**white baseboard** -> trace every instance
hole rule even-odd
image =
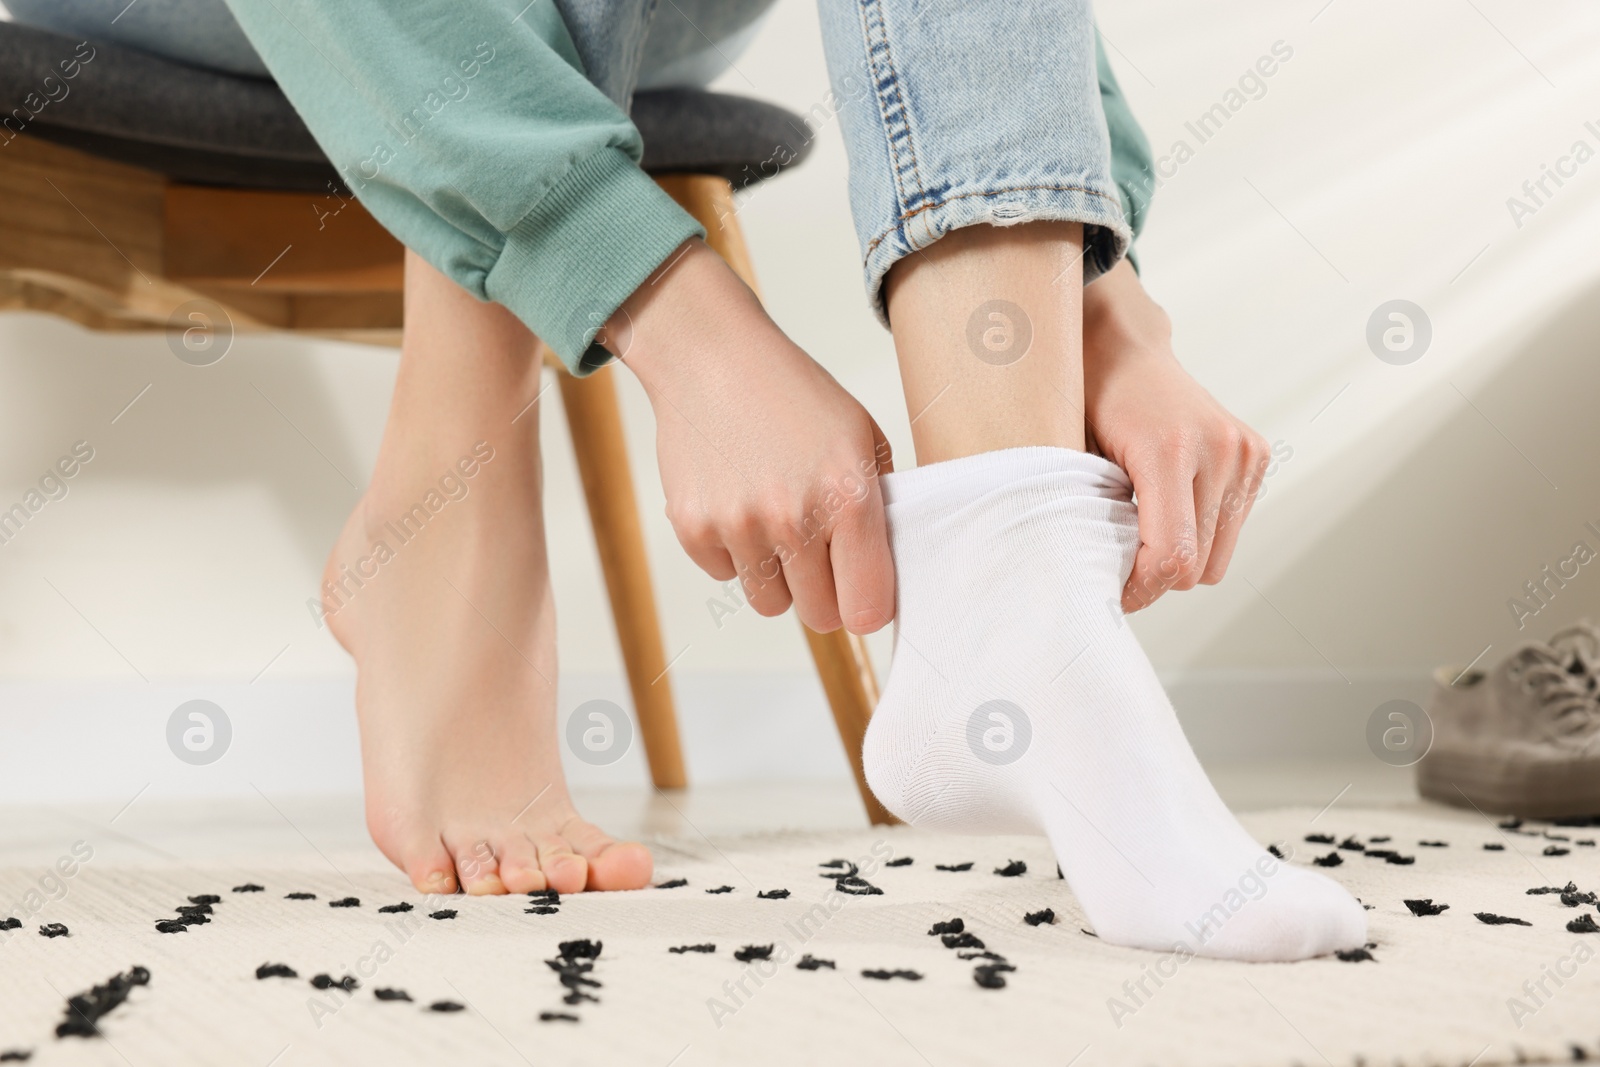
[[[361,789],[359,750],[351,681],[261,681],[253,685],[208,681],[131,686],[61,682],[0,682],[0,804],[55,804],[84,800],[127,800],[137,795],[177,797],[352,793]],[[1221,764],[1266,759],[1366,759],[1366,718],[1383,701],[1400,698],[1426,703],[1425,672],[1343,678],[1311,672],[1190,672],[1166,679],[1189,736],[1204,761]],[[683,742],[692,782],[707,784],[849,779],[848,763],[819,686],[813,675],[680,675],[675,681]],[[233,731],[227,754],[211,765],[194,766],[177,759],[167,745],[167,723],[175,708],[197,698],[223,707]],[[562,752],[574,786],[642,786],[649,780],[637,737],[624,756],[607,767],[590,766]],[[562,678],[562,719],[584,701],[601,697],[628,706],[626,687],[618,677],[576,675]]]

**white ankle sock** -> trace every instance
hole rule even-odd
[[[1043,833],[1049,838],[1066,878],[1099,937],[1115,944],[1244,960],[1294,960],[1363,945],[1367,931],[1363,909],[1340,885],[1321,875],[1274,859],[1242,829],[1218,797],[1190,748],[1155,672],[1123,618],[1119,599],[1140,541],[1130,483],[1119,467],[1089,454],[1059,448],[1035,447],[992,452],[889,475],[883,481],[898,590],[894,656],[888,682],[864,743],[866,774],[874,791],[890,810],[911,824],[965,833]]]

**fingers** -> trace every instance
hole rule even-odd
[[[895,572],[888,541],[886,518],[879,482],[874,478],[866,482],[867,494],[837,527],[828,550],[838,594],[838,610],[846,629],[855,634],[871,634],[890,622],[894,616]]]
[[[1222,580],[1235,550],[1240,531],[1252,508],[1265,476],[1270,457],[1270,449],[1263,437],[1246,427],[1242,433],[1235,476],[1220,498],[1215,538],[1200,580],[1202,584],[1216,584]]]
[[[1131,613],[1147,607],[1167,591],[1198,572],[1196,562],[1198,555],[1194,491],[1194,463],[1189,460],[1166,464],[1143,478],[1130,469],[1138,502],[1138,519],[1141,542],[1130,577],[1123,591],[1123,611]]]

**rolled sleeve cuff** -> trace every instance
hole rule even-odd
[[[623,149],[606,148],[574,164],[564,177],[506,234],[506,244],[485,281],[486,296],[508,308],[560,357],[572,374],[583,376],[610,362],[611,355],[592,341],[602,326],[635,289],[686,240],[706,231],[650,179]]]

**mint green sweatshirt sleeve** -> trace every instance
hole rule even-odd
[[[604,321],[683,241],[704,231],[638,168],[643,142],[627,115],[587,80],[570,36],[552,0],[535,0],[519,15],[496,4],[427,0],[398,4],[374,0],[226,0],[256,49],[345,181],[381,224],[407,246],[477,297],[506,305],[577,374],[588,373],[610,359],[591,339]]]
[[[1144,226],[1153,189],[1152,172],[1153,157],[1148,141],[1133,115],[1107,59],[1102,39],[1096,29],[1096,55],[1100,94],[1109,132],[1112,177],[1119,191],[1122,209],[1136,240]],[[1129,259],[1133,262],[1133,254],[1130,248]]]

